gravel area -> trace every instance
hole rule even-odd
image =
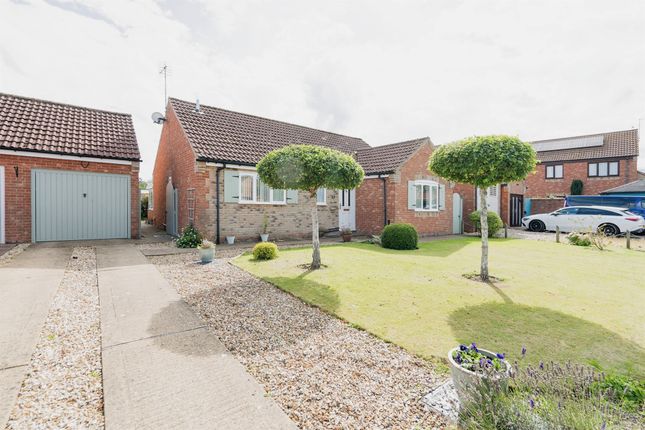
[[[28,243],[23,243],[15,246],[5,253],[0,256],[0,267],[9,263],[14,257],[23,252],[26,248],[31,245]]]
[[[196,254],[188,254],[154,257],[150,259],[228,348],[299,427],[305,429],[356,429],[360,428],[423,429],[444,428],[446,423],[440,415],[425,408],[421,398],[443,382],[429,363],[321,311],[232,265],[224,258],[227,250],[218,247],[216,253],[219,258],[209,265],[196,264]]]
[[[75,248],[61,283],[53,301],[38,344],[30,362],[28,374],[21,387],[16,404],[7,425],[7,429],[23,429],[68,428],[99,429],[104,427],[100,344],[101,340],[99,303],[97,285],[96,257],[94,247]]]

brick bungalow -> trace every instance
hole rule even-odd
[[[140,218],[138,185],[140,156],[131,116],[126,114],[110,112],[0,93],[0,243],[7,243],[89,239],[134,238],[139,236]]]
[[[501,186],[501,218],[511,226],[519,225],[519,221],[528,208],[524,203],[526,199],[530,199],[530,213],[550,212],[564,205],[563,198],[570,193],[572,181],[578,179],[583,182],[583,195],[595,195],[607,189],[630,183],[638,179],[637,162],[639,151],[639,138],[637,129],[531,142],[537,152],[539,163],[536,168],[536,172],[530,175],[522,182]]]
[[[256,163],[270,151],[291,144],[308,144],[325,146],[353,155],[365,169],[366,181],[356,190],[319,190],[317,197],[321,231],[331,231],[346,227],[368,234],[378,234],[387,222],[410,222],[416,225],[422,235],[453,233],[453,194],[457,188],[429,175],[426,166],[432,147],[430,139],[426,138],[373,148],[360,138],[352,137],[170,98],[168,103],[153,174],[154,224],[174,234],[178,234],[191,223],[207,237],[220,242],[227,236],[234,236],[239,240],[257,239],[262,230],[264,220],[268,221],[268,232],[271,238],[308,237],[310,233],[310,198],[306,193],[293,190],[271,190],[260,181],[255,170]]]

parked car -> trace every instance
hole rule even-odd
[[[645,230],[645,219],[624,208],[620,208],[600,206],[568,206],[550,213],[527,216],[522,219],[522,226],[532,231],[554,231],[558,226],[561,232],[584,231],[601,231],[610,236],[621,234],[628,231],[638,233]]]
[[[625,196],[613,195],[568,195],[565,199],[565,207],[572,206],[600,206],[618,208],[625,208],[636,215],[645,216],[645,197],[639,196],[623,195]]]

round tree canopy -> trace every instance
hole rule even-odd
[[[493,135],[489,136],[478,136],[466,138],[457,142],[440,146],[433,153],[429,161],[428,170],[450,181],[472,184],[481,187],[487,187],[502,183],[522,180],[533,171],[537,162],[536,153],[532,146],[516,137],[501,135]]]
[[[313,192],[322,187],[333,189],[349,189],[357,187],[362,182],[364,175],[363,169],[351,156],[329,148],[311,145],[290,145],[270,152],[257,164],[257,170],[261,180],[269,186],[276,189],[295,189]]]

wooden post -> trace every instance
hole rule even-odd
[[[560,230],[559,226],[556,226],[556,243],[560,243]]]
[[[508,226],[505,222],[504,224],[504,237],[507,238],[508,238]]]
[[[631,238],[631,234],[629,230],[627,230],[626,235],[626,245],[627,249],[631,249],[631,242],[630,244]]]

